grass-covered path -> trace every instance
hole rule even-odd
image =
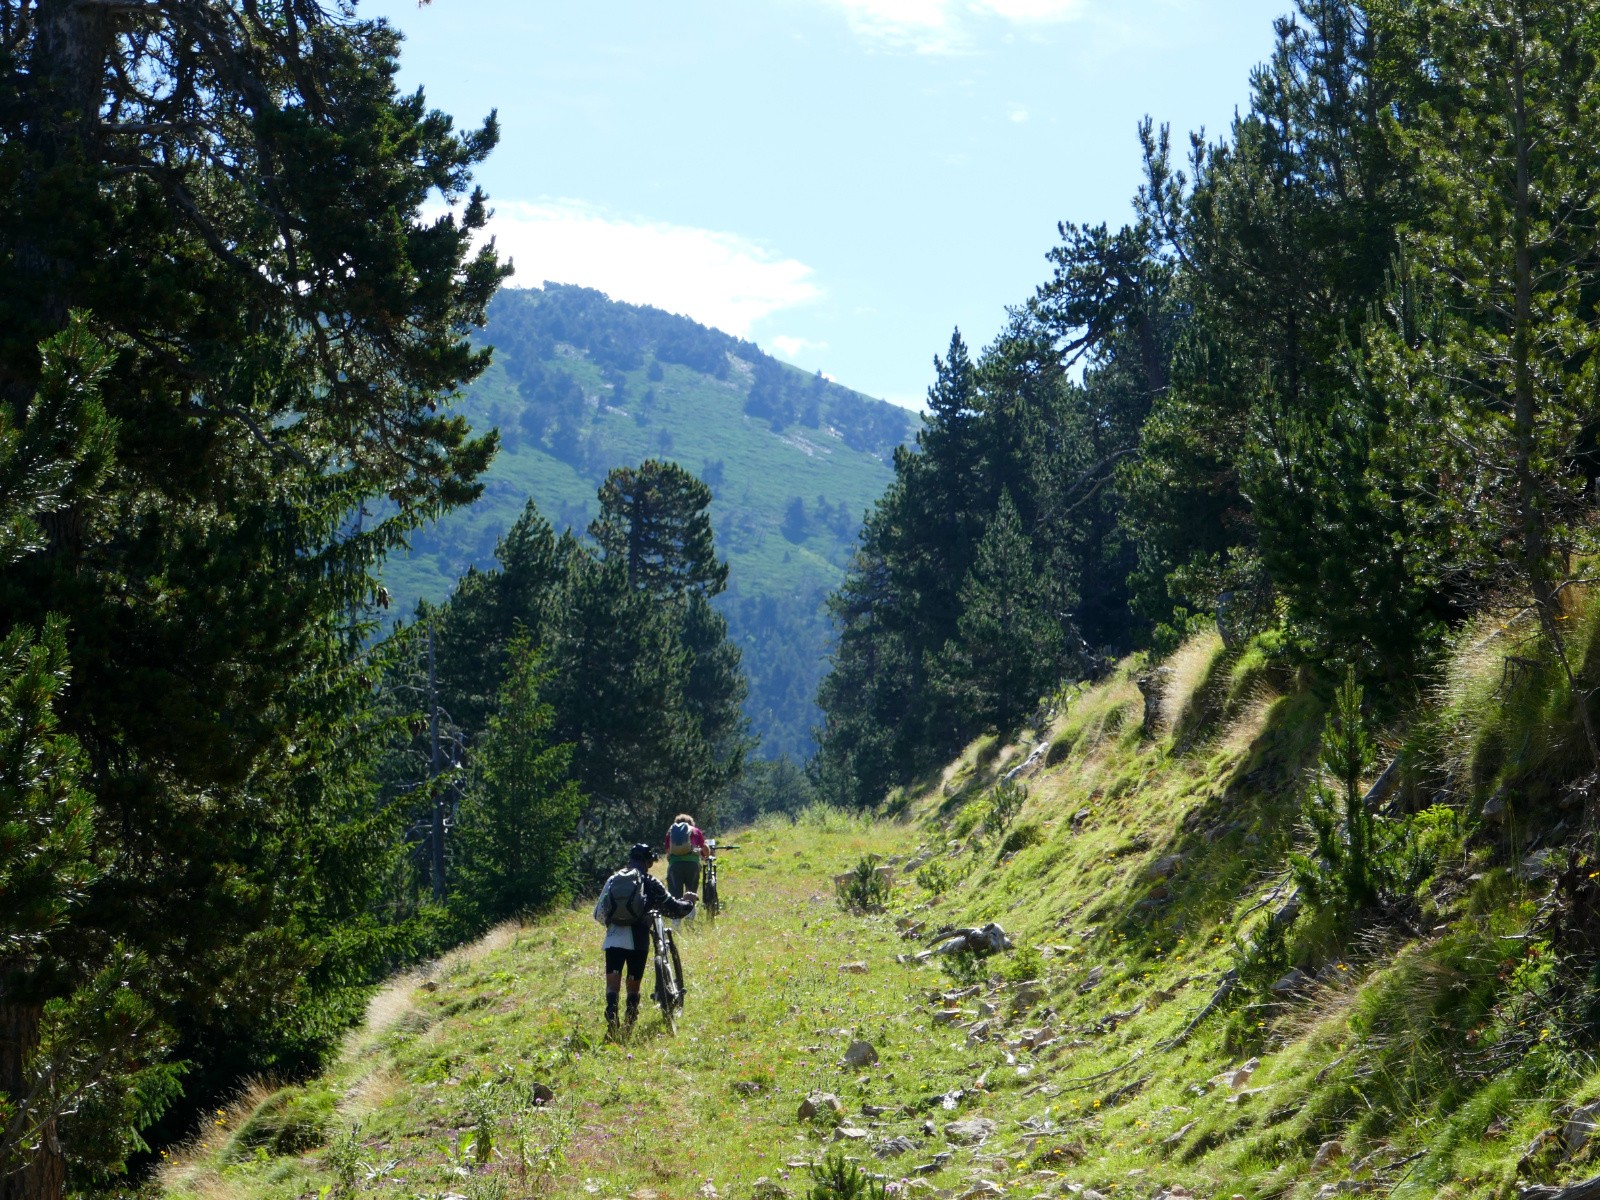
[[[305,1197],[322,1195],[623,1197],[654,1191],[659,1197],[748,1196],[761,1176],[800,1192],[810,1177],[797,1166],[840,1137],[876,1165],[870,1146],[900,1135],[915,1145],[877,1168],[898,1174],[951,1153],[932,1181],[963,1182],[973,1169],[971,1152],[946,1145],[941,1126],[955,1116],[935,1101],[1005,1064],[1005,1052],[967,1049],[962,1034],[933,1025],[928,987],[940,977],[896,964],[905,947],[889,919],[849,917],[834,902],[830,876],[867,853],[908,849],[910,830],[838,820],[823,824],[774,825],[742,834],[740,849],[723,857],[728,908],[713,929],[691,921],[682,944],[691,996],[675,1039],[649,1004],[626,1044],[603,1040],[600,932],[585,909],[506,929],[384,993],[334,1069],[307,1087],[252,1090],[164,1174],[171,1196]],[[837,1093],[859,1134],[835,1134],[830,1121],[801,1122],[796,1109],[814,1090]],[[874,1043],[880,1062],[863,1068],[844,1066],[842,1052],[857,1037]],[[922,1125],[931,1116],[942,1132],[929,1138]]]

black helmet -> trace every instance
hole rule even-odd
[[[629,855],[630,861],[635,861],[647,864],[653,863],[658,856],[656,849],[650,844],[641,842],[633,845]]]

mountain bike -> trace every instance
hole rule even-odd
[[[678,1015],[683,1007],[686,990],[681,962],[673,933],[662,914],[657,911],[651,914],[650,928],[655,976],[655,988],[652,997],[660,1006],[665,1023],[671,1033],[676,1034]]]
[[[719,846],[715,839],[708,839],[707,844],[708,849],[701,892],[701,901],[708,921],[714,921],[720,910],[720,898],[718,889],[717,850],[735,850],[739,848],[736,844],[731,844]]]

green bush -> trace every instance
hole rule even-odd
[[[954,816],[950,829],[953,838],[964,839],[970,836],[985,819],[988,809],[982,802],[972,801],[962,807]]]
[[[1026,802],[1028,794],[1026,788],[1010,779],[1000,781],[992,790],[984,818],[985,828],[996,833],[1005,833]]]
[[[1192,636],[1209,628],[1213,623],[1212,618],[1203,614],[1190,615],[1184,607],[1174,607],[1170,621],[1157,624],[1151,633],[1150,657],[1153,662],[1167,658]]]
[[[1432,808],[1408,821],[1384,819],[1367,807],[1362,781],[1375,763],[1375,748],[1362,717],[1362,691],[1351,668],[1336,694],[1333,709],[1322,736],[1320,767],[1307,793],[1303,813],[1314,843],[1310,853],[1289,855],[1293,878],[1314,911],[1331,915],[1337,924],[1350,924],[1358,915],[1408,898],[1434,871],[1436,855],[1447,850],[1458,854],[1461,838],[1459,817],[1449,809]]]
[[[949,892],[964,878],[970,869],[970,865],[965,869],[959,867],[947,859],[932,859],[915,874],[915,881],[926,890],[936,895],[941,895]]]
[[[1000,852],[1001,857],[1015,853],[1044,841],[1044,830],[1038,822],[1026,822],[1012,828],[1007,834],[1002,844]]]
[[[227,1157],[241,1159],[252,1157],[255,1150],[262,1149],[273,1155],[293,1155],[324,1146],[334,1114],[335,1097],[327,1092],[285,1088],[264,1100],[240,1126],[231,1139]]]
[[[988,975],[984,957],[970,949],[964,949],[956,952],[937,956],[941,968],[959,988],[985,981]]]
[[[837,885],[838,901],[841,907],[850,912],[881,912],[888,900],[890,892],[890,883],[876,870],[881,856],[869,855],[862,858],[846,879]]]
[[[873,1179],[841,1153],[835,1152],[829,1154],[822,1162],[811,1167],[813,1182],[807,1200],[886,1200],[887,1190],[883,1182]]]
[[[1314,909],[1352,913],[1374,905],[1380,890],[1374,867],[1376,830],[1375,818],[1365,805],[1361,780],[1374,763],[1375,750],[1361,715],[1362,692],[1351,667],[1337,693],[1333,711],[1323,733],[1319,769],[1305,800],[1304,815],[1313,839],[1313,853],[1290,855],[1291,867],[1297,884]]]
[[[1018,947],[1002,969],[1002,974],[1009,982],[1018,982],[1042,979],[1045,970],[1043,956],[1037,947],[1029,945]]]

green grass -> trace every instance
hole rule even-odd
[[[1050,723],[1008,746],[987,738],[899,800],[900,817],[869,822],[821,812],[744,831],[723,875],[731,906],[714,929],[692,928],[685,941],[691,1001],[675,1040],[649,1012],[626,1045],[602,1041],[598,930],[583,910],[508,929],[385,992],[335,1068],[299,1089],[256,1088],[162,1177],[168,1197],[436,1196],[681,1197],[745,1197],[760,1176],[805,1196],[809,1165],[836,1146],[891,1180],[921,1179],[955,1197],[987,1178],[1016,1196],[1069,1194],[1067,1184],[1141,1198],[1180,1184],[1198,1196],[1307,1199],[1349,1181],[1398,1197],[1511,1197],[1517,1183],[1567,1181],[1600,1172],[1599,1149],[1521,1157],[1538,1136],[1561,1126],[1567,1106],[1600,1097],[1591,1033],[1551,1000],[1557,948],[1536,932],[1548,885],[1518,877],[1497,840],[1462,808],[1426,817],[1431,876],[1409,919],[1346,935],[1308,912],[1277,940],[1266,923],[1283,899],[1287,850],[1301,844],[1299,782],[1315,751],[1323,704],[1243,653],[1231,659],[1211,645],[1191,648],[1185,709],[1210,692],[1210,717],[1175,734],[1143,735],[1138,661],[1125,662],[1101,685],[1070,690]],[[832,878],[873,853],[900,867],[887,914],[847,915],[835,902]],[[905,961],[942,926],[999,921],[1016,944],[1009,956]],[[1006,836],[981,819],[997,779],[1042,740],[1056,747]],[[810,1091],[836,1092],[861,1140],[838,1141],[833,1120],[799,1121],[798,1104]],[[1452,746],[1469,746],[1485,726],[1517,722],[1505,697],[1479,697],[1477,723],[1452,718]],[[951,1140],[946,1122],[975,1116],[996,1122],[981,1146]],[[1182,1037],[1230,969],[1241,981],[1222,1008]],[[321,1145],[278,1149],[273,1139],[294,1117]],[[846,1068],[840,1056],[855,1037],[877,1047],[876,1065]],[[1291,965],[1316,980],[1290,996],[1269,989]],[[910,1150],[880,1160],[873,1145],[904,1136]],[[1344,1152],[1314,1168],[1319,1147],[1335,1140]],[[553,1105],[531,1105],[534,1083],[552,1088]],[[1255,1059],[1249,1081],[1218,1079]],[[1238,695],[1270,681],[1247,705]]]

